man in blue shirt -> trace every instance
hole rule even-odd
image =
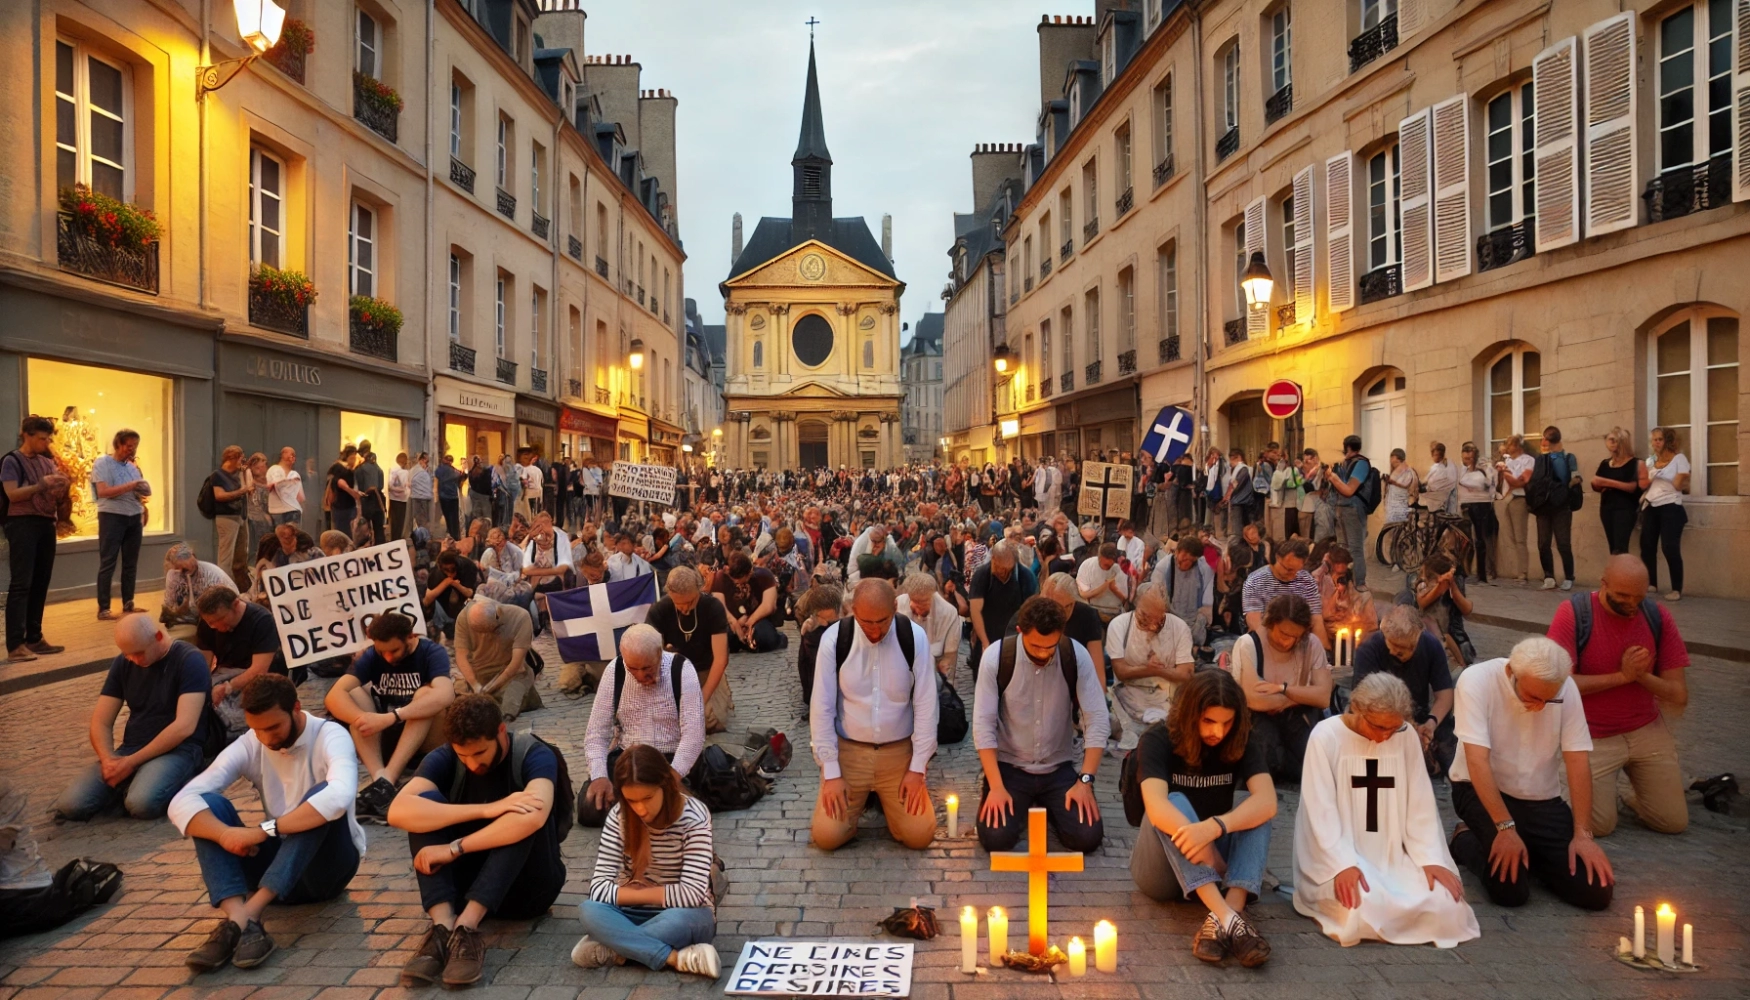
[[[1355,583],[1359,586],[1366,586],[1366,560],[1359,555],[1365,552],[1367,512],[1359,493],[1371,470],[1370,461],[1361,454],[1362,438],[1353,434],[1346,437],[1343,442],[1344,460],[1336,467],[1326,471],[1326,476],[1333,492],[1331,502],[1336,514],[1337,528],[1342,542],[1347,549],[1358,556],[1354,568]]]
[[[1458,751],[1454,720],[1454,683],[1449,669],[1447,653],[1440,639],[1424,628],[1420,615],[1408,605],[1396,605],[1383,617],[1378,630],[1366,637],[1354,654],[1354,683],[1358,685],[1368,674],[1381,671],[1390,673],[1406,683],[1414,705],[1414,722],[1432,778],[1445,775]]]
[[[374,618],[366,631],[373,647],[360,653],[346,674],[338,679],[323,702],[331,717],[349,728],[361,762],[374,780],[359,791],[356,812],[361,821],[382,822],[395,795],[395,783],[417,755],[441,746],[444,738],[438,716],[454,699],[449,657],[440,644],[414,634],[412,618],[389,611]]]

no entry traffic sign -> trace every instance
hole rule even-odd
[[[1294,415],[1301,408],[1303,400],[1303,390],[1299,384],[1290,380],[1283,379],[1272,382],[1265,391],[1263,402],[1265,412],[1274,419],[1285,419]]]

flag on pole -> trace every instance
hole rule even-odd
[[[612,659],[617,653],[619,637],[628,626],[644,622],[650,608],[657,600],[656,577],[652,574],[644,574],[625,581],[607,582],[548,594],[547,603],[560,656],[564,662]]]

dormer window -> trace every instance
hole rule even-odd
[[[1070,124],[1072,128],[1079,122],[1082,113],[1081,104],[1081,90],[1080,81],[1078,80],[1071,85],[1069,94],[1070,112]]]
[[[1109,30],[1104,36],[1102,46],[1102,86],[1110,86],[1116,74],[1116,48],[1115,44],[1116,30],[1115,25],[1113,30]]]

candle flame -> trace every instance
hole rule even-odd
[[[1080,947],[1085,947],[1083,939],[1077,936],[1071,938],[1069,943],[1071,948]]]
[[[946,797],[946,805],[955,806],[958,804],[958,799],[956,795],[951,794]]]
[[[1339,638],[1347,638],[1350,634],[1350,630],[1347,628],[1340,628],[1337,633]]]
[[[1101,920],[1096,926],[1096,932],[1102,929],[1115,930],[1114,925],[1108,920]]]
[[[976,912],[973,906],[968,905],[963,908],[962,915],[962,920],[976,920]]]
[[[1662,916],[1674,916],[1674,912],[1668,903],[1661,903],[1658,908],[1657,913]]]
[[[995,918],[1001,918],[1006,917],[1006,913],[1002,907],[998,906],[992,906],[989,911],[989,916]]]

